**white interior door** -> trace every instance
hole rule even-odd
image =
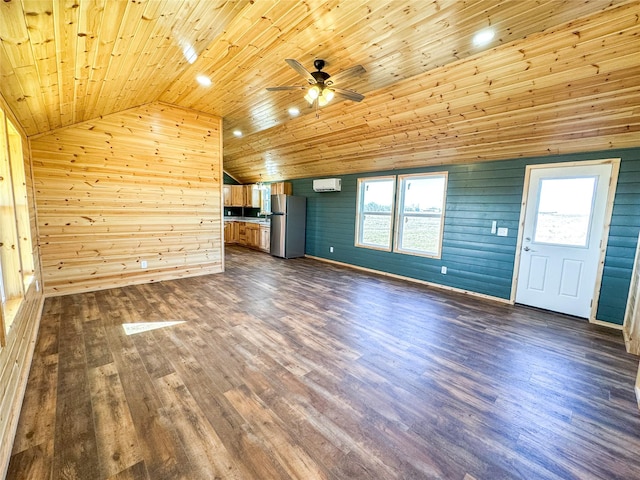
[[[531,170],[526,206],[525,217],[520,256],[519,272],[516,289],[516,302],[589,319],[597,277],[609,187],[612,169],[611,163],[595,165],[537,168]]]

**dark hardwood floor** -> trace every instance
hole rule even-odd
[[[237,247],[227,248],[227,271],[222,274],[47,299],[8,475],[8,479],[306,479],[640,479],[640,416],[632,390],[639,359],[626,354],[621,333],[561,315],[491,302],[304,259],[284,260]],[[128,335],[123,325],[147,322],[184,322]]]

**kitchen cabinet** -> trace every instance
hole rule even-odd
[[[237,244],[269,252],[270,236],[270,229],[269,225],[260,224],[251,222],[227,221],[224,227],[224,242],[227,244]]]
[[[244,185],[231,185],[231,206],[244,206]]]
[[[291,195],[293,194],[292,185],[290,182],[278,182],[270,184],[271,188],[271,195],[280,194],[284,194]]]
[[[232,223],[230,222],[225,222],[224,225],[224,242],[225,244],[232,243],[231,239],[232,229]]]
[[[223,185],[223,206],[257,208],[263,208],[263,195],[265,190],[257,189],[255,184],[250,184],[246,185]],[[283,186],[285,182],[280,182],[278,189],[279,193],[289,193],[292,191],[290,182],[288,187]]]
[[[270,226],[266,225],[260,225],[260,236],[259,249],[266,252],[270,252]]]
[[[251,184],[249,185],[243,185],[244,191],[244,201],[243,206],[247,207],[256,208],[261,208],[261,201],[260,194],[261,192],[255,185]]]
[[[258,248],[260,244],[260,225],[253,223],[246,223],[246,246],[254,248]]]
[[[246,222],[235,222],[238,226],[238,243],[242,245],[246,245]]]
[[[228,244],[238,243],[239,237],[239,222],[225,222],[224,231],[224,242]]]
[[[233,243],[238,243],[239,241],[239,230],[240,222],[232,222],[233,227],[232,228],[232,235]]]

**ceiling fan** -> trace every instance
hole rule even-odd
[[[310,86],[290,86],[268,87],[267,91],[300,90],[308,90],[304,98],[311,106],[322,107],[334,98],[335,95],[350,100],[358,102],[364,99],[364,96],[354,91],[335,87],[334,85],[350,77],[362,74],[367,71],[360,64],[340,72],[333,76],[322,70],[325,66],[325,61],[317,58],[314,62],[315,72],[309,72],[301,63],[294,59],[285,59],[286,63],[294,69],[299,74],[307,80]]]

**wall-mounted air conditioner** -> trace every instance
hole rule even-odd
[[[317,192],[326,192],[341,191],[341,179],[337,178],[327,178],[325,179],[319,179],[313,180],[313,190]]]

